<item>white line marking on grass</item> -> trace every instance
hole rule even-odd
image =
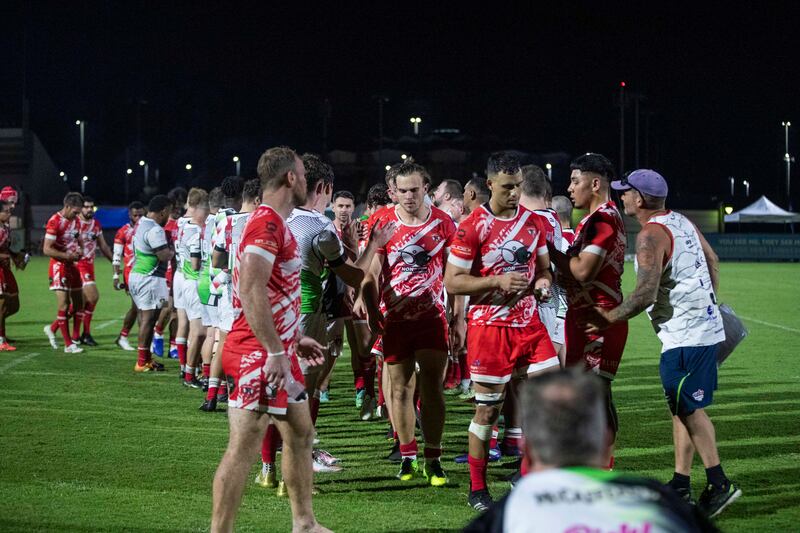
[[[117,318],[102,323],[94,327],[95,330],[101,330],[106,328],[121,320],[121,318]]]
[[[757,319],[751,318],[745,316],[739,315],[743,320],[750,321],[760,324],[791,332],[800,334],[800,329],[797,329],[782,325]]]
[[[37,352],[34,352],[14,360],[0,367],[0,374],[4,373],[8,370],[18,365],[36,357],[41,354]]]

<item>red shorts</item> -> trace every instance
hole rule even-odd
[[[286,415],[288,403],[300,403],[289,398],[287,392],[281,388],[273,396],[264,375],[264,367],[267,357],[267,353],[261,345],[253,341],[240,343],[235,336],[232,342],[226,341],[223,352],[223,370],[226,375],[231,376],[234,384],[229,393],[229,407],[261,412],[277,415]],[[301,369],[292,345],[292,350],[286,350],[290,357],[292,376],[300,385],[304,383]]]
[[[82,285],[94,284],[95,282],[94,262],[86,262],[82,261],[77,263],[77,267],[81,277]]]
[[[371,353],[378,357],[383,357],[384,353],[383,343],[383,339],[382,335],[378,335],[371,349]]]
[[[0,266],[0,295],[7,296],[16,296],[19,292],[18,286],[14,275],[10,268],[5,266]]]
[[[51,259],[49,267],[49,272],[50,290],[79,290],[82,286],[81,275],[77,267],[74,263],[67,263]]]
[[[171,266],[170,262],[165,276],[170,296],[174,295],[173,294],[172,284],[174,275],[174,272]]]
[[[472,381],[489,384],[503,384],[509,382],[515,369],[524,368],[527,374],[559,365],[559,361],[545,326],[538,320],[525,327],[514,327],[469,325],[467,333],[467,359]]]
[[[388,363],[397,363],[413,357],[416,351],[423,350],[434,350],[448,353],[448,326],[444,317],[426,319],[409,321],[389,321],[385,323],[383,338],[383,346],[384,360]]]
[[[609,380],[613,380],[617,372],[623,353],[628,333],[628,323],[624,322],[613,325],[599,334],[587,334],[579,324],[574,310],[570,308],[566,314],[565,325],[566,366],[584,365],[585,369]]]

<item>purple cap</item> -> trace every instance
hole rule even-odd
[[[668,186],[664,177],[655,171],[648,169],[639,169],[632,172],[621,180],[613,181],[611,187],[616,190],[625,191],[633,188],[640,192],[654,197],[665,198],[668,196]]]

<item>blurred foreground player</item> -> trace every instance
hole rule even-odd
[[[604,403],[604,386],[598,377],[573,369],[538,376],[526,383],[521,390],[521,406],[527,458],[532,466],[531,473],[523,477],[509,494],[465,528],[466,532],[498,533],[603,532],[658,533],[696,532],[713,532],[717,529],[694,509],[655,481],[604,471],[606,444],[605,432],[607,427]]]
[[[258,170],[262,186],[262,205],[250,216],[237,252],[238,264],[233,273],[233,295],[235,322],[227,338],[223,355],[223,370],[233,378],[234,387],[230,394],[228,414],[230,433],[228,446],[214,477],[211,532],[232,532],[247,477],[270,422],[276,424],[284,440],[282,465],[291,504],[294,531],[324,532],[328,530],[317,523],[313,511],[311,497],[313,478],[311,459],[313,428],[304,390],[298,355],[312,364],[324,364],[322,345],[310,339],[298,336],[300,301],[300,273],[301,260],[296,242],[285,221],[294,207],[304,204],[306,196],[305,168],[301,159],[288,147],[268,149],[259,159]]]
[[[741,495],[741,490],[726,477],[721,466],[716,442],[715,429],[705,410],[712,402],[714,391],[717,387],[717,345],[726,338],[716,296],[718,288],[718,260],[713,250],[694,224],[684,216],[665,207],[668,188],[665,178],[653,170],[641,169],[612,184],[612,188],[621,191],[625,213],[636,218],[642,228],[636,239],[636,289],[617,307],[609,311],[597,306],[593,329],[601,332],[614,325],[628,320],[645,310],[662,345],[660,372],[663,387],[672,416],[675,453],[675,474],[669,484],[685,499],[691,502],[690,472],[695,449],[700,456],[706,470],[707,484],[698,501],[699,510],[713,518]]]

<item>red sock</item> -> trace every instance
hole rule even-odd
[[[60,330],[65,343],[65,347],[69,347],[72,343],[71,338],[69,333],[69,329],[67,319],[67,313],[64,311],[59,311],[57,315],[57,319],[51,326],[51,331],[55,333],[56,329]]]
[[[73,338],[80,338],[81,334],[81,328],[83,324],[84,315],[83,311],[77,311],[74,315],[72,334]]]
[[[356,375],[354,378],[354,388],[357,390],[364,389],[365,387],[365,383],[364,376],[362,375]]]
[[[187,357],[187,346],[185,338],[177,338],[176,341],[179,362],[182,367],[186,365]]]
[[[123,327],[120,331],[119,337],[128,337],[129,333],[129,329]]]
[[[138,354],[137,364],[140,366],[143,366],[147,364],[150,359],[150,355],[149,348],[139,347],[137,348]]]
[[[436,448],[426,445],[424,449],[423,454],[425,459],[440,459],[442,454],[442,450],[440,447]]]
[[[210,376],[210,364],[207,364],[203,363],[202,366],[202,375],[207,378]]]
[[[411,443],[405,444],[400,443],[399,447],[402,459],[407,457],[416,458],[418,452],[418,448],[416,439],[412,439]]]
[[[227,394],[227,381],[225,377],[221,377],[220,380],[219,391],[219,395],[222,395]]]
[[[265,436],[262,442],[262,451],[261,449],[262,462],[267,463],[275,463],[277,454],[277,449],[281,442],[281,435],[277,428],[274,424],[269,424]]]
[[[521,445],[522,437],[522,432],[521,428],[517,427],[507,427],[504,432],[504,436],[503,443],[505,447],[520,449]]]
[[[320,406],[319,392],[318,390],[310,400],[309,403],[312,422],[315,426]]]
[[[459,363],[461,378],[461,380],[469,380],[471,377],[466,355],[459,358]]]
[[[488,462],[487,458],[479,459],[473,457],[469,454],[468,461],[470,474],[471,490],[474,491],[486,489],[486,475]]]
[[[154,328],[154,331],[155,335],[162,336],[163,334],[163,328],[158,324],[156,324]]]
[[[85,335],[90,335],[91,322],[93,317],[93,312],[95,308],[95,304],[87,302],[84,307],[83,318],[83,330]]]
[[[193,367],[188,367],[187,365],[185,373],[184,374],[184,380],[187,381],[193,381],[193,380],[195,376]]]
[[[614,467],[615,461],[613,454],[610,458],[609,464],[607,470],[611,471]]]
[[[492,429],[492,435],[490,440],[489,449],[493,449],[497,447],[497,443],[499,431],[499,428],[496,424]]]
[[[219,386],[219,378],[211,377],[209,379],[206,400],[212,400],[216,398],[217,393]]]

